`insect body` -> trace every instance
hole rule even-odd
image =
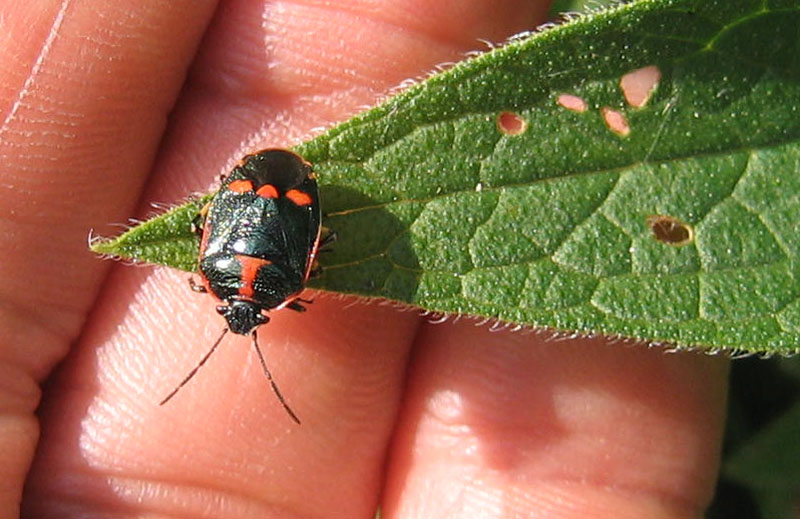
[[[199,256],[200,286],[190,279],[193,290],[209,293],[222,302],[216,309],[227,321],[226,328],[203,359],[162,403],[166,402],[189,380],[211,355],[227,332],[251,336],[263,369],[280,401],[293,419],[300,422],[286,403],[272,378],[257,343],[256,328],[269,320],[264,311],[287,307],[296,311],[304,311],[299,295],[312,272],[320,242],[321,219],[317,184],[310,164],[299,156],[287,150],[269,149],[245,157],[222,182],[220,190],[198,216],[202,227],[202,235]]]

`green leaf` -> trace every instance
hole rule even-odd
[[[555,18],[563,13],[579,13],[593,11],[608,7],[612,5],[622,3],[620,0],[554,0],[551,4],[548,14],[548,18]]]
[[[209,194],[201,199],[183,205],[132,228],[120,236],[109,240],[96,239],[91,242],[91,250],[99,254],[169,266],[190,272],[196,272],[199,240],[192,226],[194,220],[202,206],[212,198]]]
[[[312,287],[398,301],[436,312],[482,316],[512,323],[588,333],[601,333],[696,347],[786,352],[800,350],[800,244],[794,229],[800,215],[800,12],[795,0],[651,0],[626,5],[555,27],[459,64],[296,148],[317,170],[326,224],[340,236],[333,252],[321,258],[325,271]],[[189,225],[194,209],[182,208],[93,247],[101,252],[193,270],[197,244]],[[625,98],[631,91],[622,78],[641,69],[651,72],[649,98]]]
[[[753,493],[760,509],[760,516],[766,518],[787,518],[795,517],[800,503],[800,444],[797,440],[800,435],[800,404],[796,404],[790,410],[747,442],[745,446],[733,454],[725,462],[722,469],[723,476],[743,485]]]

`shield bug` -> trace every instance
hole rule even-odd
[[[300,312],[305,310],[301,303],[311,302],[298,298],[306,283],[315,271],[315,259],[320,246],[321,217],[317,184],[310,164],[294,152],[278,149],[268,149],[246,156],[222,181],[220,189],[198,215],[194,224],[201,235],[198,263],[201,285],[189,280],[192,289],[199,292],[207,292],[222,303],[215,310],[226,319],[226,327],[201,361],[161,403],[166,403],[185,385],[213,353],[228,331],[250,336],[263,370],[280,402],[294,421],[300,423],[298,418],[285,401],[270,373],[257,341],[257,327],[268,322],[265,311],[287,308]],[[331,232],[322,242],[327,242],[334,236]]]

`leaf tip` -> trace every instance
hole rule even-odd
[[[90,251],[100,255],[113,255],[115,250],[114,243],[117,238],[110,238],[99,236],[94,233],[94,229],[90,229],[87,240],[87,244]]]

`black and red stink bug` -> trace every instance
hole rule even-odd
[[[257,328],[269,320],[264,311],[287,308],[297,311],[305,311],[299,296],[315,267],[315,259],[320,246],[321,218],[317,183],[310,164],[295,153],[279,149],[268,149],[245,157],[222,182],[220,190],[199,213],[197,224],[202,230],[199,257],[199,274],[203,284],[197,284],[190,278],[190,285],[194,291],[208,292],[223,303],[216,308],[228,325],[201,361],[161,403],[166,403],[185,385],[212,354],[228,331],[242,335],[250,335],[264,372],[279,400],[294,421],[301,422],[285,401],[271,375],[257,342]]]

